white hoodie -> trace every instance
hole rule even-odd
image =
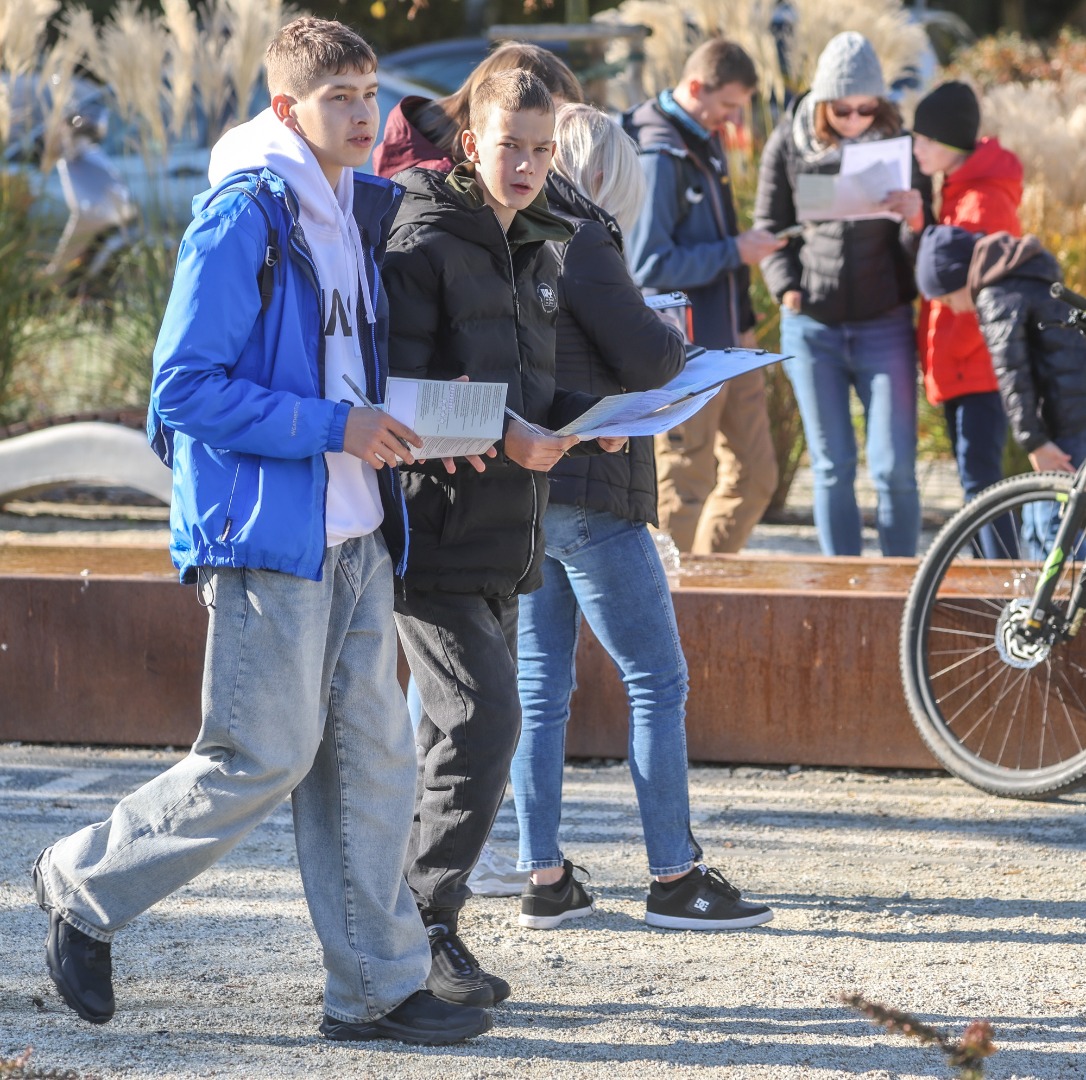
[[[346,374],[363,389],[366,383],[359,333],[369,333],[369,328],[354,326],[360,290],[367,322],[374,322],[373,303],[359,233],[352,212],[354,188],[352,169],[344,168],[334,192],[306,141],[278,121],[270,107],[248,122],[226,132],[212,150],[208,177],[214,187],[232,173],[267,168],[286,182],[299,200],[301,227],[314,258],[321,291],[322,324],[325,336],[325,398],[361,404],[342,376]],[[371,533],[380,526],[383,516],[376,473],[371,466],[348,453],[325,453],[329,479],[326,500],[326,535],[328,547]]]

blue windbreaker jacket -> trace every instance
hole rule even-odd
[[[194,199],[194,217],[181,242],[173,286],[156,346],[147,435],[162,460],[172,466],[171,553],[183,582],[195,581],[197,566],[225,566],[269,569],[319,581],[326,547],[325,512],[327,473],[323,453],[341,451],[350,403],[324,399],[324,341],[317,271],[298,221],[297,200],[281,178],[267,170],[235,175]],[[380,281],[379,262],[404,189],[385,179],[355,174],[354,213],[367,257],[376,325],[355,313],[364,355],[368,396],[375,402],[383,400],[389,309]],[[385,468],[378,472],[384,510],[383,532],[400,576],[406,563],[406,513],[396,471]],[[262,313],[258,274],[269,252],[269,229],[273,230],[280,255],[268,309]]]

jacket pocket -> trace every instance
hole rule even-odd
[[[229,495],[227,499],[221,528],[216,538],[219,542],[226,542],[232,538],[240,524],[249,520],[255,509],[260,467],[260,459],[258,455],[243,454],[234,456],[236,463]]]

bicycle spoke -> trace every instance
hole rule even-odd
[[[929,676],[933,681],[955,671],[963,665],[982,656],[984,653],[994,649],[994,645],[989,641],[986,645],[967,652],[963,650],[957,652],[929,653],[929,660],[937,656],[950,655],[960,655],[960,659],[935,671],[931,671]]]
[[[948,726],[952,725],[955,720],[981,696],[1004,672],[1012,670],[1003,665],[1001,661],[997,660],[983,669],[976,675],[971,677],[944,698],[938,699],[940,705],[959,689],[966,688],[978,678],[988,673],[992,668],[996,668],[995,672],[989,680],[977,689],[975,693],[958,709],[954,716],[948,719]]]
[[[980,618],[996,623],[1005,605],[1001,603],[994,606],[994,612],[990,615],[984,612],[978,611],[974,608],[966,608],[948,604],[941,601],[937,610],[939,614],[948,614],[956,612],[974,618]],[[950,627],[937,627],[933,625],[932,629],[941,632],[959,632]]]
[[[1064,711],[1064,717],[1067,722],[1067,726],[1075,745],[1075,754],[1082,754],[1085,746],[1079,736],[1075,721],[1064,697],[1063,687],[1057,685],[1054,690]],[[1059,672],[1062,681],[1075,697],[1080,715],[1086,714],[1081,699],[1075,689],[1067,680],[1065,673]]]

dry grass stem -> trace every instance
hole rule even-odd
[[[201,40],[196,15],[187,0],[162,0],[163,20],[169,36],[169,63],[165,74],[169,89],[170,133],[175,136],[181,135],[191,118],[194,90],[194,75],[201,44]]]
[[[167,142],[163,109],[163,78],[169,47],[169,34],[158,18],[139,9],[138,0],[120,0],[98,35],[97,48],[88,60],[97,76],[112,88],[120,115],[137,123],[141,134],[140,149],[146,160],[163,151]]]
[[[263,59],[268,43],[282,24],[284,17],[283,0],[222,0],[229,19],[230,31],[225,47],[224,56],[232,84],[234,99],[239,116],[247,115],[248,106],[262,73]],[[217,138],[221,131],[211,133],[213,138]]]
[[[93,16],[86,7],[79,5],[66,10],[61,19],[58,39],[45,57],[44,69],[50,73],[51,98],[44,120],[43,146],[40,165],[43,175],[48,175],[66,149],[65,144],[71,130],[68,121],[74,76],[87,54],[87,43],[94,38]]]
[[[49,21],[60,7],[60,0],[0,0],[0,69],[13,75],[23,74],[34,69],[40,60],[45,33]]]

